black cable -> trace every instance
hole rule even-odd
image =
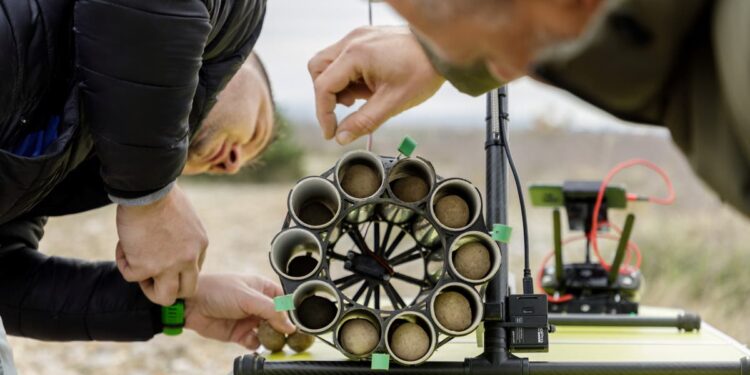
[[[500,127],[500,133],[503,149],[508,159],[508,163],[511,169],[513,176],[519,200],[521,212],[524,248],[523,294],[533,294],[533,280],[530,268],[530,255],[528,235],[528,227],[525,203],[523,191],[518,173],[512,157],[511,151],[507,140],[506,131],[502,125]]]

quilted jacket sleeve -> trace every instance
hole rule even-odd
[[[193,107],[190,117],[190,127],[193,132],[199,128],[201,122],[216,102],[216,98],[248,57],[252,51],[260,35],[266,11],[266,0],[223,0],[220,10],[217,2],[211,3],[212,21],[215,25],[214,30],[209,37],[203,64],[199,74],[200,78],[193,103]]]
[[[160,307],[150,302],[143,294],[137,284],[126,283],[113,262],[89,262],[73,259],[47,256],[37,251],[46,217],[19,218],[0,226],[0,312],[8,334],[46,340],[64,341],[81,340],[130,341],[148,340],[161,330]]]
[[[188,120],[203,60],[203,53],[212,27],[207,6],[201,0],[79,0],[75,3],[74,20],[77,72],[80,80],[83,121],[94,138],[96,151],[101,161],[101,174],[110,195],[122,198],[137,198],[162,189],[172,183],[180,173],[186,158],[188,143]]]
[[[195,130],[215,102],[217,96],[251,52],[260,33],[266,6],[265,0],[77,0],[75,7],[74,18],[77,65],[81,86],[84,120],[94,138],[96,150],[102,165],[101,172],[108,193],[114,198],[131,200],[164,191],[179,175],[186,160],[190,130]]]

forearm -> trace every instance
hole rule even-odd
[[[63,341],[84,340],[128,341],[148,340],[161,330],[160,307],[148,301],[137,285],[125,282],[113,262],[90,262],[47,256],[27,247],[21,246],[10,247],[0,248],[0,313],[9,334],[45,340]]]

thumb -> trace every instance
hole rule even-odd
[[[289,319],[286,313],[276,311],[273,300],[269,297],[257,291],[253,291],[251,297],[244,300],[245,303],[243,309],[249,316],[257,316],[264,320],[268,321],[271,326],[277,331],[290,334],[294,332],[296,328]]]
[[[371,133],[378,129],[387,120],[398,112],[398,101],[392,93],[388,93],[386,88],[379,88],[366,103],[353,113],[348,116],[338,125],[335,136],[338,143],[342,145],[348,144],[360,137]]]

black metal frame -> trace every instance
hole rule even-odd
[[[388,372],[394,375],[487,375],[491,374],[536,375],[574,375],[587,374],[608,375],[612,374],[635,375],[669,374],[674,375],[750,375],[750,359],[746,357],[733,362],[531,362],[525,358],[519,358],[509,353],[507,332],[503,325],[503,310],[508,293],[508,261],[503,261],[500,271],[488,285],[486,292],[484,353],[475,358],[468,358],[463,362],[426,362],[417,366],[405,366],[393,365]],[[506,188],[507,164],[502,147],[501,131],[507,131],[507,87],[491,91],[487,96],[487,141],[485,145],[487,158],[487,171],[486,214],[488,223],[507,223],[507,213],[506,208],[507,192]],[[266,362],[262,356],[252,354],[236,358],[234,364],[234,375],[320,375],[367,374],[372,373],[369,362],[359,361],[292,361]],[[501,244],[502,259],[508,259],[508,248]]]
[[[407,306],[402,296],[390,282],[393,279],[397,279],[420,288],[419,294],[413,299],[418,299],[424,293],[434,288],[436,283],[428,277],[421,280],[396,271],[391,268],[422,258],[425,275],[427,275],[428,256],[432,251],[419,243],[409,249],[394,255],[393,252],[409,233],[403,229],[393,238],[390,238],[394,228],[401,228],[402,225],[383,220],[384,221],[371,221],[375,243],[370,247],[366,242],[366,233],[362,233],[359,224],[344,224],[344,231],[352,240],[360,251],[371,251],[386,261],[390,272],[384,272],[383,267],[372,267],[371,276],[365,276],[354,272],[348,275],[332,280],[333,284],[342,291],[360,284],[351,299],[356,302],[368,307],[370,299],[374,298],[374,309],[380,309],[380,287],[384,289],[387,297],[395,309],[405,308]],[[365,257],[361,255],[357,256],[352,251],[345,255],[331,251],[327,255],[332,259],[344,262],[344,268],[348,270],[367,268],[367,264],[357,264]],[[379,242],[381,224],[385,226],[385,231],[382,243]]]

